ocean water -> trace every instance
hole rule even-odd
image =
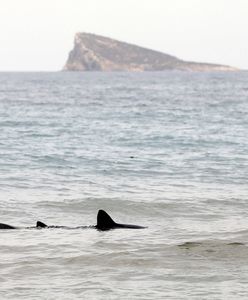
[[[53,225],[96,225],[97,209],[104,209],[118,222],[149,226],[141,230],[120,229],[102,232],[92,229],[25,229],[0,231],[0,299],[221,299],[248,299],[248,72],[212,73],[164,72],[160,73],[55,73],[0,73],[0,222],[22,227],[34,226],[37,220]]]

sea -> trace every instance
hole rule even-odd
[[[200,299],[248,299],[248,72],[222,72],[206,73],[170,71],[166,72],[123,73],[85,72],[52,72],[0,73],[0,222],[19,227],[15,230],[0,230],[0,299],[97,299]],[[99,231],[93,228],[84,229],[75,227],[96,224],[97,212],[102,208],[117,222],[146,226],[146,229],[118,229],[107,231]],[[27,228],[34,226],[38,220],[50,225],[70,226],[76,229],[57,228],[43,229]]]

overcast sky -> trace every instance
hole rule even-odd
[[[75,32],[89,32],[114,38],[164,52],[186,60],[217,63],[248,69],[248,0],[0,0],[0,71],[61,70],[68,56],[68,52],[72,49]]]

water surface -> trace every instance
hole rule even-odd
[[[149,226],[144,230],[126,230],[122,229],[104,232],[89,229],[66,230],[65,229],[0,231],[0,299],[212,299],[248,299],[248,220],[248,138],[248,72],[222,73],[198,73],[176,72],[146,73],[0,73],[0,222],[21,226],[33,226],[38,219],[50,225],[95,225],[97,209],[105,209],[116,221]]]

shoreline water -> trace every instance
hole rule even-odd
[[[0,297],[4,299],[80,299],[84,298],[99,299],[107,298],[112,299],[239,299],[247,297],[247,274],[248,216],[247,189],[248,175],[247,136],[248,124],[247,120],[248,106],[247,72],[229,73],[186,73],[182,72],[144,73],[78,73],[56,72],[52,73],[0,73],[0,222],[29,227],[39,219],[46,223],[72,226],[94,224],[96,211],[101,208],[109,212],[116,220],[148,226],[147,230],[119,230],[107,232],[80,230],[67,231],[63,230],[0,232],[1,255],[0,288]]]

